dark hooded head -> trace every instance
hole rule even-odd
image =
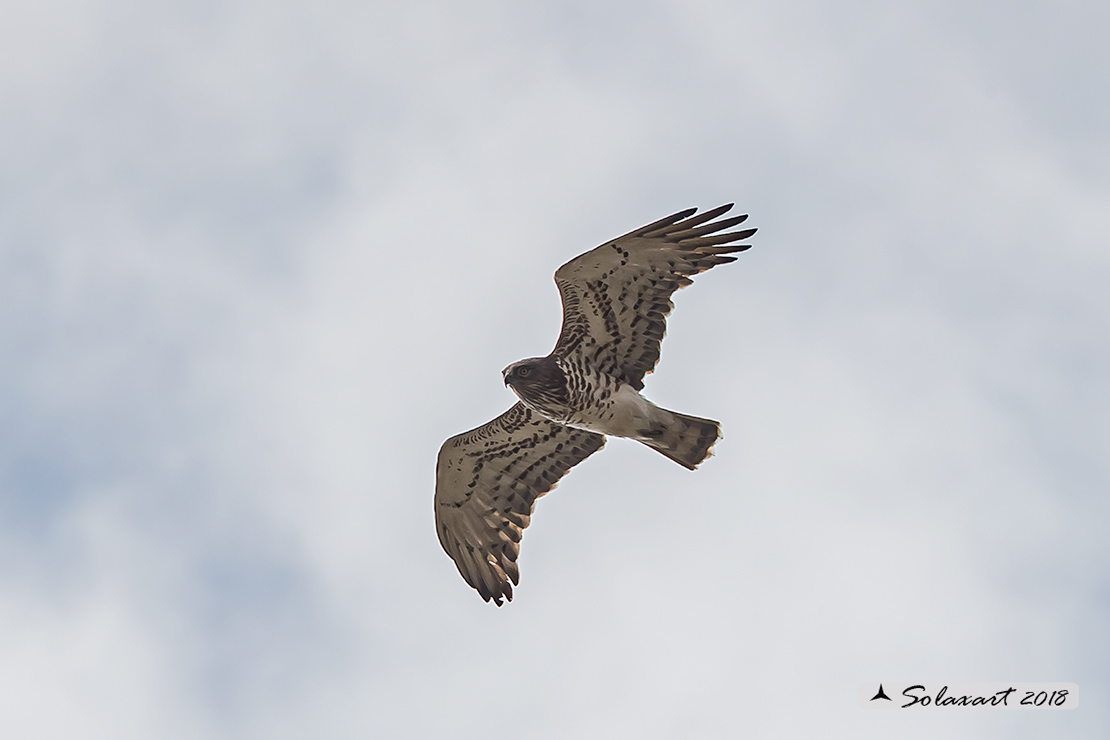
[[[540,410],[566,405],[568,399],[566,377],[552,357],[526,359],[513,363],[503,370],[503,378],[506,385],[511,388],[521,400]]]

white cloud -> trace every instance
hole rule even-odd
[[[9,565],[0,579],[0,732],[9,737],[259,737],[472,736],[507,726],[532,737],[671,736],[1099,736],[1108,718],[1094,699],[1106,685],[1106,429],[1105,168],[1105,96],[1095,4],[1069,4],[1050,34],[1039,11],[1006,12],[1007,32],[995,31],[993,4],[874,6],[813,3],[481,4],[256,4],[153,6],[95,1],[13,11],[0,39],[0,210],[0,553]],[[646,390],[660,405],[722,419],[726,436],[711,463],[692,475],[637,444],[613,441],[540,502],[524,543],[518,600],[496,611],[469,592],[437,545],[430,519],[434,455],[443,438],[488,420],[512,402],[497,374],[507,362],[550,349],[560,314],[551,272],[579,251],[670,211],[735,199],[759,229],[752,250],[678,295],[659,371]],[[1078,681],[1085,708],[1065,715],[874,717],[853,706],[857,681],[925,679]],[[1015,39],[1040,39],[1032,62]]]

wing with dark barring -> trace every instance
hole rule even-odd
[[[502,606],[502,598],[512,601],[512,586],[519,583],[517,560],[523,530],[528,526],[536,499],[550,491],[567,471],[603,446],[605,436],[552,423],[519,402],[500,417],[477,429],[448,439],[441,448],[437,464],[435,503],[436,526],[439,540],[465,580],[486,600]]]
[[[579,256],[560,267],[554,275],[564,304],[562,331],[552,355],[563,358],[575,357],[642,390],[644,377],[658,362],[667,316],[673,308],[671,294],[692,282],[689,277],[737,258],[727,255],[748,249],[750,245],[734,244],[751,236],[757,229],[719,233],[746,220],[747,214],[711,222],[733,206],[729,204],[695,215],[697,209],[688,209],[635,230]]]

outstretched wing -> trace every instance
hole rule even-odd
[[[747,214],[708,223],[733,207],[731,203],[694,216],[696,209],[688,209],[635,230],[571,260],[556,271],[555,277],[563,302],[563,326],[553,355],[565,358],[577,355],[609,374],[622,378],[639,390],[643,388],[643,378],[658,362],[666,317],[674,306],[670,299],[674,291],[691,283],[690,276],[736,259],[726,254],[746,250],[750,245],[732,244],[752,236],[757,229],[718,233],[747,219]]]
[[[486,600],[502,605],[502,597],[512,601],[512,586],[520,581],[516,563],[523,529],[528,526],[535,500],[552,489],[567,471],[603,446],[605,436],[556,424],[518,403],[500,417],[472,431],[447,439],[438,456],[435,501],[436,524],[439,540],[465,580]]]

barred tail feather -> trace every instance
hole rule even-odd
[[[713,445],[721,437],[719,422],[667,411],[670,418],[665,425],[660,425],[652,430],[651,438],[639,440],[645,444],[686,468],[693,470],[710,455]]]

